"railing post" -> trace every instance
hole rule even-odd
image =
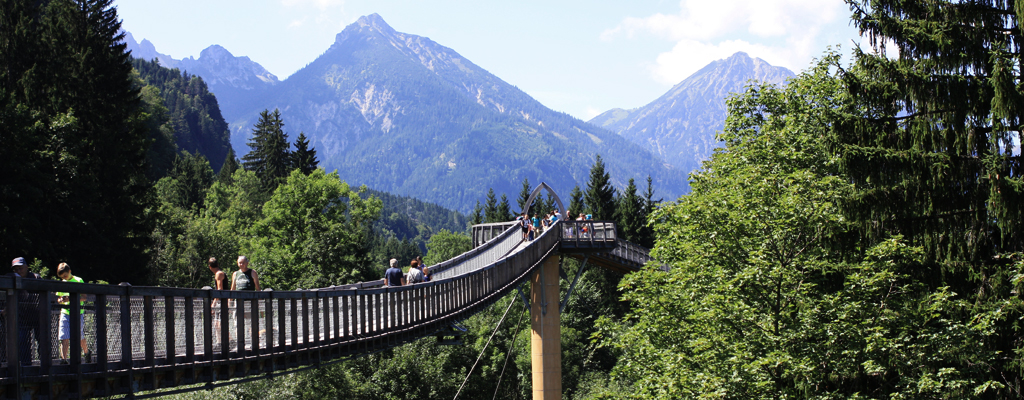
[[[250,310],[250,329],[249,340],[251,349],[248,354],[251,356],[256,356],[260,355],[260,336],[259,332],[260,312],[259,308],[260,300],[257,296],[248,301]]]
[[[133,351],[131,325],[131,310],[130,306],[131,298],[131,285],[127,283],[122,283],[126,292],[120,296],[120,322],[121,344],[121,352],[120,357],[121,369],[127,370],[127,381],[123,381],[122,387],[126,388],[129,394],[135,393],[134,384],[133,357]]]
[[[204,298],[202,299],[203,335],[203,354],[207,361],[208,365],[205,371],[206,376],[204,380],[208,383],[212,383],[215,378],[213,363],[214,358],[213,345],[213,321],[214,317],[212,304],[214,300],[212,296],[212,289],[209,287],[205,287]]]
[[[5,304],[5,328],[8,369],[11,373],[13,380],[13,392],[18,399],[24,398],[24,390],[21,385],[22,370],[20,356],[20,334],[21,329],[19,325],[19,300],[21,277],[17,277],[13,279],[15,289],[8,289]]]
[[[176,315],[175,296],[164,296],[165,308],[165,312],[166,358],[167,365],[174,366],[176,363],[176,344],[175,325]],[[174,382],[173,374],[169,374],[170,376],[169,382]]]
[[[97,294],[95,302],[96,338],[96,361],[100,371],[108,371],[108,345],[107,341],[108,337],[108,329],[106,317],[107,311],[107,296],[104,294]]]
[[[145,295],[143,298],[144,337],[145,366],[146,368],[144,375],[143,390],[152,390],[154,383],[153,367],[155,366],[155,329],[153,296],[149,295]]]

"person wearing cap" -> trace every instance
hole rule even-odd
[[[69,292],[57,292],[58,303],[62,305],[61,310],[61,316],[59,321],[58,338],[61,344],[60,351],[60,357],[62,362],[66,363],[69,357],[70,351],[70,319],[71,317]],[[85,283],[80,277],[72,275],[70,265],[66,263],[60,263],[57,270],[57,276],[65,282]],[[81,349],[84,353],[84,358],[85,362],[91,362],[91,352],[88,350],[85,335],[85,328],[84,315],[80,308],[78,315],[80,322],[80,339]],[[84,306],[85,295],[82,294],[80,304]]]
[[[403,273],[401,269],[397,267],[398,263],[397,259],[392,258],[389,263],[390,267],[386,270],[385,275],[385,286],[402,286],[403,284],[404,277]]]
[[[19,358],[22,365],[31,365],[32,361],[31,349],[32,339],[39,340],[39,293],[20,290],[18,300],[19,305],[18,312],[19,316],[18,321]],[[28,270],[28,266],[23,257],[18,257],[12,260],[12,275],[18,277],[25,279],[42,279],[39,275]]]

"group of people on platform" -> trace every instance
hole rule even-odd
[[[39,310],[42,293],[23,290],[18,293],[18,321],[19,361],[24,365],[30,365],[32,361],[32,344],[37,343],[42,335],[51,333],[40,331]],[[233,272],[229,288],[227,275],[220,269],[217,259],[212,257],[208,261],[208,267],[214,275],[214,289],[221,290],[261,291],[258,272],[248,267],[249,261],[246,256],[239,256],[237,262],[238,270]],[[58,324],[59,355],[61,363],[66,364],[70,357],[71,322],[72,315],[70,294],[66,292],[55,292],[60,311],[60,318]],[[91,362],[92,352],[88,347],[85,335],[85,320],[84,315],[86,295],[82,294],[79,299],[81,308],[76,312],[79,319],[79,337],[84,362]],[[39,274],[30,271],[23,256],[12,259],[12,271],[10,276],[26,279],[42,279]],[[68,263],[59,263],[56,275],[64,282],[85,283],[81,278],[72,274],[71,267]],[[0,353],[6,361],[6,346],[0,346]],[[218,299],[214,299],[212,304],[216,307]],[[1,313],[6,317],[6,307]]]
[[[425,264],[420,256],[418,256],[410,262],[408,272],[404,272],[398,267],[399,261],[393,258],[389,260],[389,267],[385,272],[384,276],[385,286],[401,286],[427,282],[431,280],[431,273],[429,269]]]
[[[18,356],[22,365],[30,365],[32,361],[31,354],[31,347],[34,339],[38,343],[40,336],[50,332],[40,332],[39,309],[41,293],[22,290],[18,294],[18,335],[19,347]],[[58,326],[58,338],[60,342],[59,355],[61,363],[66,364],[70,356],[71,318],[70,294],[66,292],[56,292],[55,294],[61,311]],[[76,314],[79,319],[80,334],[79,338],[84,361],[90,362],[93,354],[88,347],[85,337],[84,308],[86,297],[83,293],[80,297],[80,307]],[[17,257],[12,260],[12,270],[10,276],[26,279],[42,279],[39,274],[29,271],[27,263],[23,257]],[[65,282],[85,283],[82,279],[72,274],[70,265],[66,263],[59,263],[57,270],[57,276]],[[6,360],[6,347],[0,350]],[[6,317],[6,307],[1,313]]]
[[[531,241],[538,237],[546,230],[562,218],[561,212],[557,210],[554,210],[539,218],[538,214],[533,214],[532,218],[528,216],[526,211],[516,218],[516,222],[521,226],[522,233],[524,241]]]

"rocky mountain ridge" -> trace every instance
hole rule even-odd
[[[793,72],[781,67],[775,67],[760,59],[739,52],[725,59],[714,61],[681,82],[657,99],[642,107],[630,110],[614,109],[605,112],[590,120],[592,124],[612,130],[655,153],[680,170],[691,171],[699,167],[702,161],[708,159],[719,143],[714,134],[723,129],[727,110],[725,100],[730,94],[742,92],[745,86],[752,82],[764,82],[779,84],[794,76]]]

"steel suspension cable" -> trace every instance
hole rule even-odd
[[[500,375],[498,380],[494,394],[491,400],[495,400],[498,392],[500,388],[501,381],[511,354],[514,352],[515,347],[517,343],[518,335],[521,330],[522,326],[522,316],[528,311],[524,309],[520,316],[519,320],[517,323],[517,327],[510,350],[508,352]]]
[[[505,319],[508,313],[516,301],[512,299],[508,307],[505,311],[501,319],[498,323],[495,328],[478,357],[474,363],[456,394],[454,399],[456,400],[467,382],[473,371],[479,362],[490,343]]]

